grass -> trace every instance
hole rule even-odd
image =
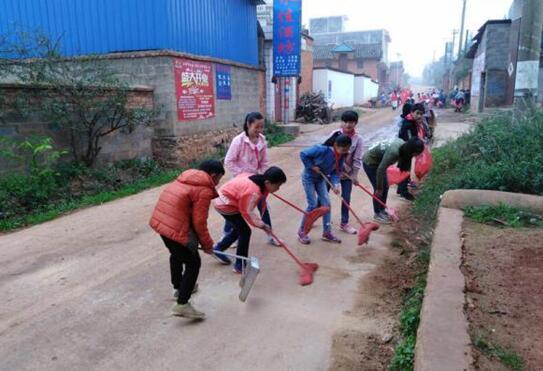
[[[401,339],[396,346],[394,354],[389,369],[393,371],[413,371],[417,331],[420,320],[420,316],[426,283],[427,270],[429,261],[429,248],[423,248],[417,252],[416,264],[417,278],[414,286],[410,289],[405,298],[400,315],[400,333]]]
[[[124,197],[139,193],[144,190],[162,185],[171,181],[176,178],[183,169],[170,170],[160,169],[151,170],[148,175],[127,184],[123,184],[115,189],[110,189],[93,194],[89,194],[78,197],[73,197],[68,193],[61,196],[57,195],[60,199],[53,201],[46,199],[44,203],[35,207],[29,212],[21,213],[5,218],[0,218],[0,232],[5,232],[26,226],[30,226],[52,220],[67,213],[81,208],[98,205]],[[293,140],[293,136],[286,134],[276,125],[269,123],[266,127],[266,135],[269,147],[272,147]],[[93,181],[107,183],[111,183],[111,177],[116,175],[109,172],[97,170],[93,176]],[[203,160],[213,158],[222,160],[225,154],[224,151],[202,159],[188,166],[193,167]],[[119,166],[126,166],[124,163]],[[67,174],[65,178],[69,177]]]
[[[515,371],[520,371],[524,370],[524,362],[522,358],[515,352],[511,350],[507,350],[497,344],[489,342],[484,335],[478,334],[472,341],[475,348],[476,348],[484,354],[489,358],[493,358],[497,359],[505,366],[509,369]]]
[[[491,206],[469,207],[464,210],[467,217],[478,223],[489,224],[515,228],[528,227],[543,227],[543,220],[540,216],[503,204],[498,205],[500,206]]]
[[[421,227],[420,232],[430,231],[434,225],[442,193],[452,189],[485,189],[543,195],[543,151],[543,111],[539,110],[519,122],[513,122],[511,113],[503,113],[486,118],[469,133],[433,151],[433,169],[423,184],[411,211],[418,220]],[[426,274],[430,259],[430,248],[423,248],[418,251],[414,270],[418,278],[406,297],[400,316],[401,338],[395,349],[395,353],[390,366],[390,370],[413,370],[414,352],[416,341],[416,333],[419,321],[423,295],[426,284]],[[511,226],[540,225],[542,219],[525,212],[503,205],[496,207],[473,208],[466,210],[466,215],[482,222],[498,219]],[[513,370],[522,370],[522,362],[516,354],[506,351],[498,346],[491,345],[492,353]]]
[[[8,231],[22,227],[42,223],[56,218],[64,214],[77,209],[90,206],[98,205],[120,198],[135,194],[144,190],[165,184],[173,180],[179,174],[179,170],[170,170],[135,182],[115,191],[107,191],[85,196],[79,199],[64,200],[54,205],[50,205],[29,214],[0,220],[0,231]]]

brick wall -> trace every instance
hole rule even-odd
[[[307,37],[304,37],[306,47],[301,53],[301,74],[302,80],[300,86],[299,84],[298,96],[302,95],[313,90],[313,65],[314,67],[313,58],[313,40]]]
[[[168,51],[156,52],[121,53],[121,55],[104,59],[104,63],[110,68],[117,72],[118,77],[130,84],[144,84],[153,88],[155,92],[155,102],[162,112],[154,128],[152,149],[154,158],[165,164],[175,165],[191,163],[195,157],[191,155],[196,152],[200,155],[210,155],[216,152],[216,147],[223,141],[228,142],[234,135],[242,130],[243,121],[247,113],[253,111],[261,111],[266,112],[267,106],[265,99],[263,82],[265,78],[265,72],[257,68],[228,61],[190,55]],[[231,84],[232,100],[215,100],[215,117],[204,120],[177,122],[177,115],[175,87],[173,64],[176,57],[212,62],[212,72],[215,80],[215,62],[231,66]],[[198,143],[198,149],[195,151],[194,143]],[[161,149],[162,145],[169,150]],[[174,142],[176,147],[172,147]]]
[[[153,131],[151,127],[140,126],[132,132],[122,129],[102,138],[100,145],[102,149],[97,159],[98,164],[137,158],[152,158],[151,146]],[[33,136],[48,137],[52,138],[56,149],[70,150],[70,138],[69,131],[64,129],[53,123],[47,122],[37,114],[27,118],[16,114],[10,114],[6,118],[4,123],[0,123],[0,136],[16,140],[21,140]],[[154,106],[153,89],[141,87],[130,90],[128,94],[128,106],[149,108]],[[31,87],[21,85],[0,84],[0,94],[10,97],[15,97],[24,90]],[[21,164],[0,157],[0,167],[3,171],[19,169]]]

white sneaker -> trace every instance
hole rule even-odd
[[[204,319],[205,317],[205,313],[199,311],[192,307],[192,306],[189,301],[189,303],[183,304],[175,304],[172,308],[172,313],[174,316],[178,316],[193,319]]]

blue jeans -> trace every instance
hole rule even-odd
[[[375,191],[376,188],[377,178],[377,168],[373,167],[370,167],[363,163],[363,167]],[[383,191],[381,199],[383,203],[386,203],[388,192],[389,187],[386,175],[385,175],[383,187]],[[374,213],[377,214],[384,210],[384,208],[381,204],[374,200],[373,202]]]
[[[330,207],[330,201],[328,192],[325,181],[321,180],[315,181],[302,176],[302,183],[306,196],[307,203],[308,205],[306,211],[309,212],[320,206]],[[323,217],[323,232],[326,233],[331,231],[331,227],[330,223],[331,219],[331,212],[327,212]],[[305,214],[301,223],[300,229],[302,229],[305,221]]]
[[[269,212],[269,208],[267,204],[262,202],[259,202],[257,206],[258,210],[260,211],[261,217],[263,222],[271,227],[271,217]],[[232,224],[227,220],[225,220],[224,229],[223,228],[224,235],[226,235],[231,232],[232,228]],[[264,204],[266,204],[266,208],[264,213],[262,213],[262,211]]]
[[[350,205],[351,199],[351,195],[352,191],[353,183],[350,179],[343,179],[345,180],[341,180],[341,195],[348,205]],[[346,225],[349,221],[349,210],[342,202],[341,211],[341,223]]]
[[[350,205],[351,197],[353,182],[349,179],[344,179],[340,181],[341,187],[341,194],[342,198],[346,201],[348,205]],[[350,213],[349,209],[342,201],[341,206],[341,224],[348,224],[349,220],[349,213]],[[328,184],[327,187],[328,192],[330,191],[330,187]],[[320,206],[320,204],[317,205]]]

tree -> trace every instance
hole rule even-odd
[[[19,33],[14,36],[0,38],[0,58],[4,57],[0,62],[0,80],[8,80],[24,84],[27,88],[17,96],[15,102],[0,96],[0,107],[5,106],[0,111],[6,112],[8,103],[17,111],[27,116],[38,115],[68,131],[70,136],[70,149],[74,161],[89,166],[93,166],[101,150],[101,142],[103,138],[121,129],[131,132],[140,125],[151,125],[159,111],[151,107],[133,107],[129,101],[130,90],[127,84],[119,80],[112,71],[106,68],[99,57],[70,59],[62,57],[58,52],[59,42],[53,43],[39,33]]]

